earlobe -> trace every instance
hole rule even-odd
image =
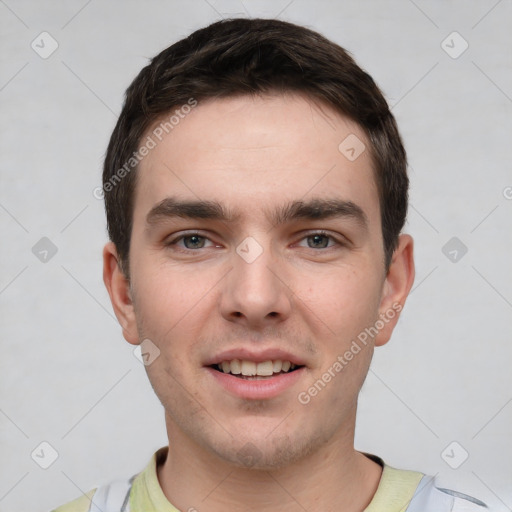
[[[382,295],[379,310],[380,325],[384,324],[375,338],[375,346],[380,346],[385,344],[389,340],[398,320],[400,313],[403,308],[414,281],[415,272],[413,252],[413,238],[409,235],[404,234],[399,237],[398,246],[394,253],[383,287]]]
[[[116,316],[122,328],[124,338],[130,343],[135,345],[139,344],[137,328],[133,303],[129,281],[121,269],[116,248],[113,242],[108,242],[103,249],[103,280],[109,294],[112,305]]]

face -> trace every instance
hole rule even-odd
[[[230,463],[268,468],[279,467],[301,459],[326,444],[350,438],[353,434],[357,396],[368,369],[374,345],[388,340],[411,283],[412,270],[404,271],[403,258],[396,257],[388,274],[385,268],[378,195],[368,148],[353,158],[369,142],[359,126],[326,107],[320,107],[299,94],[252,98],[247,96],[199,103],[143,160],[138,171],[130,252],[130,283],[124,280],[115,263],[115,250],[110,243],[105,250],[105,279],[126,339],[135,344],[148,339],[161,353],[146,367],[151,384],[165,408],[168,434]],[[340,143],[350,136],[348,148]]]

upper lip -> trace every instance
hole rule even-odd
[[[273,360],[289,361],[297,366],[304,366],[305,364],[304,360],[298,356],[294,355],[289,352],[276,348],[270,348],[261,350],[257,350],[245,348],[233,348],[219,353],[206,360],[205,366],[210,366],[221,363],[223,361],[230,361],[235,359],[251,361],[258,363]]]

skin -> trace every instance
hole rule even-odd
[[[378,196],[368,149],[352,162],[337,147],[351,133],[370,147],[362,128],[332,110],[296,93],[259,97],[246,96],[202,102],[142,160],[138,173],[130,254],[130,282],[120,270],[115,246],[110,242],[104,248],[104,280],[126,341],[135,345],[148,338],[160,349],[160,356],[146,368],[152,386],[164,406],[170,450],[157,472],[164,495],[180,510],[282,511],[325,510],[362,511],[370,502],[378,486],[382,468],[353,448],[357,398],[368,370],[374,347],[388,342],[399,315],[388,321],[375,337],[306,405],[296,398],[318,380],[349,347],[355,338],[395,304],[403,305],[414,280],[412,237],[402,234],[388,271],[385,267]],[[245,346],[253,351],[276,346],[301,358],[305,366],[298,381],[274,398],[258,400],[243,399],[226,392],[203,364],[222,350]],[[295,220],[274,224],[267,214],[293,200],[336,199],[354,202],[365,213],[366,227],[352,217]],[[217,201],[239,215],[234,221],[159,217],[157,222],[148,223],[146,217],[153,207],[169,196],[180,199]],[[262,254],[250,264],[237,254],[236,247],[249,235],[261,246]],[[176,239],[197,229],[204,239]],[[333,238],[310,237],[321,229]],[[248,450],[254,457],[249,461],[240,456]]]

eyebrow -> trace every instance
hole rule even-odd
[[[368,226],[368,219],[361,207],[351,201],[336,199],[313,199],[307,202],[301,201],[293,201],[281,209],[276,210],[271,217],[273,224],[282,224],[296,220],[302,219],[315,220],[321,220],[333,218],[350,218],[356,220],[365,230]]]
[[[274,225],[284,224],[298,219],[321,220],[335,218],[352,218],[364,229],[368,229],[368,219],[361,207],[351,201],[339,199],[313,199],[309,201],[293,201],[276,209],[267,216]],[[167,197],[152,208],[146,217],[146,223],[150,226],[169,218],[204,219],[221,221],[231,223],[240,219],[241,214],[224,207],[221,203],[214,201],[192,200],[182,200],[172,197]]]

